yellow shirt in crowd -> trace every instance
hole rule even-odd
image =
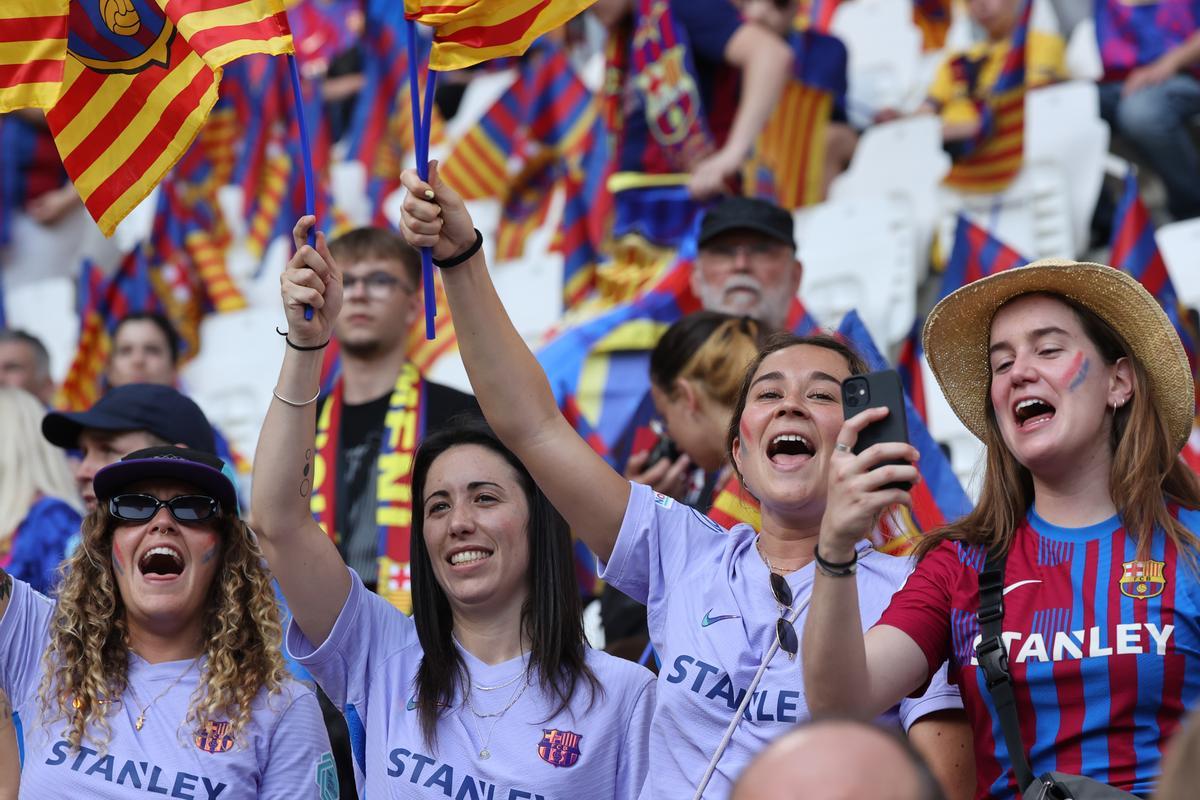
[[[953,68],[953,61],[964,54],[955,53],[947,57],[939,66],[928,93],[928,99],[941,116],[943,123],[950,124],[973,122],[979,118],[975,101],[984,100],[997,80],[1010,46],[1009,39],[999,42],[980,42],[966,51],[965,57],[968,62],[977,65],[977,69],[968,71],[977,74],[973,87],[967,78]],[[1031,30],[1027,41],[1026,62],[1026,85],[1031,88],[1063,80],[1068,77],[1065,62],[1065,43],[1059,35]]]

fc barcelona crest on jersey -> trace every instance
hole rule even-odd
[[[195,739],[196,746],[203,751],[210,753],[223,753],[231,749],[234,743],[234,738],[228,732],[231,724],[227,721],[217,722],[209,721],[201,729]]]
[[[1126,596],[1136,599],[1146,599],[1156,597],[1162,593],[1166,583],[1164,574],[1165,562],[1150,560],[1139,560],[1128,562],[1123,562],[1123,574],[1119,583],[1120,591]]]
[[[581,754],[579,746],[582,736],[574,732],[555,729],[543,729],[543,737],[538,746],[538,754],[546,762],[556,767],[570,767],[576,764]]]

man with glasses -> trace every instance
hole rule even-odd
[[[409,331],[422,312],[419,254],[392,230],[368,226],[353,230],[329,242],[330,253],[343,269],[344,304],[333,331],[340,348],[341,372],[319,412],[312,500],[314,514],[368,588],[378,592],[405,613],[411,613],[408,555],[411,496],[409,476],[413,454],[425,432],[438,429],[458,413],[480,412],[473,396],[425,380],[408,360]]]

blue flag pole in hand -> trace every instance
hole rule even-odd
[[[429,161],[428,156],[433,100],[436,80],[434,71],[428,70],[423,112],[419,93],[418,55],[416,22],[407,19],[408,33],[410,95],[416,166],[418,175],[424,182],[429,180]],[[434,340],[435,334],[436,297],[433,279],[432,249],[423,246],[420,250],[422,267],[422,280],[427,340]]]
[[[297,61],[294,54],[289,53],[287,57],[291,79],[297,123],[300,132],[302,164],[305,192],[305,215],[315,216],[315,181],[312,154],[304,112],[304,104]],[[315,247],[316,239],[316,224],[307,231],[308,246]],[[311,320],[313,315],[312,306],[305,304],[304,316],[306,320]]]

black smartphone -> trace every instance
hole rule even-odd
[[[674,441],[669,438],[663,425],[651,423],[651,428],[657,438],[648,455],[643,469],[648,469],[661,460],[665,458],[672,464],[677,460],[681,453]]]
[[[856,455],[875,444],[885,442],[908,442],[903,384],[899,375],[895,370],[889,369],[850,377],[843,382],[842,389],[843,418],[848,419],[870,408],[885,407],[889,410],[888,417],[869,425],[861,431],[853,450]],[[908,482],[889,483],[885,488],[910,489],[912,484]],[[898,464],[910,464],[902,459],[883,463]]]

